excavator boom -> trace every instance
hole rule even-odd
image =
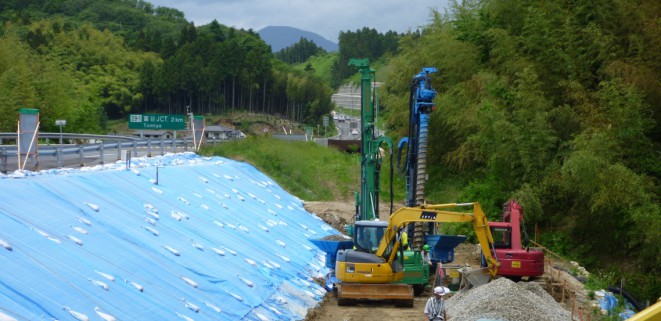
[[[380,244],[378,249],[376,255],[381,257],[394,256],[399,246],[396,241],[391,252],[388,247],[396,237],[403,227],[410,223],[418,222],[437,223],[454,223],[471,222],[486,260],[491,275],[495,276],[500,265],[496,258],[491,255],[491,246],[494,242],[489,226],[487,218],[478,203],[451,203],[447,204],[443,204],[414,207],[405,207],[400,209],[391,215],[388,227],[384,235],[384,239]],[[461,207],[473,207],[472,213],[465,212],[449,211],[448,209],[458,208]]]

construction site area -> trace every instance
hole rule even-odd
[[[525,229],[524,208],[513,198],[503,204],[501,220],[489,221],[478,202],[429,204],[425,198],[425,184],[427,180],[427,156],[430,114],[434,111],[436,92],[431,85],[432,77],[438,70],[433,67],[425,67],[411,79],[408,115],[408,135],[396,143],[379,133],[374,125],[377,106],[373,100],[374,74],[366,59],[351,59],[348,64],[356,66],[361,76],[361,140],[360,153],[361,161],[360,190],[353,205],[308,203],[304,206],[339,231],[345,231],[346,238],[326,238],[310,240],[326,253],[326,266],[330,272],[318,281],[329,292],[320,306],[308,313],[307,320],[346,320],[384,319],[406,320],[433,319],[427,309],[435,304],[444,307],[433,313],[435,320],[442,320],[440,313],[446,313],[449,320],[475,321],[588,320],[605,316],[626,319],[636,313],[627,308],[614,312],[615,296],[604,291],[587,291],[579,280],[587,277],[588,272],[574,262],[566,262],[559,256],[531,241]],[[380,203],[379,175],[384,156],[382,149],[393,150],[397,145],[397,169],[406,181],[406,198],[393,212],[384,211],[388,206]],[[467,236],[443,234],[441,227],[446,224],[463,224],[470,227],[472,243],[467,243]],[[445,305],[441,302],[436,294],[445,296]],[[431,288],[436,299],[430,304]]]
[[[453,282],[461,282],[457,267],[467,266],[478,269],[481,264],[481,250],[476,244],[461,243],[454,250],[454,262],[445,265],[447,273],[443,283],[456,290],[446,297],[449,320],[506,320],[510,321],[529,320],[596,320],[592,313],[601,313],[598,301],[590,299],[584,285],[568,272],[573,265],[561,259],[548,258],[544,268],[545,272],[542,276],[526,279],[517,283],[506,278],[502,278],[472,290],[459,291],[458,284],[453,285],[451,274],[456,278]],[[415,297],[413,308],[397,307],[389,300],[368,300],[358,301],[349,306],[339,306],[335,294],[328,292],[318,307],[309,311],[306,320],[310,321],[315,320],[323,321],[340,320],[344,321],[373,319],[412,320],[420,320],[423,316],[423,312],[426,301],[431,295],[432,282],[423,294]],[[329,224],[340,230],[353,219],[355,212],[354,205],[340,202],[305,202],[305,209],[316,214]]]
[[[390,209],[379,196],[383,148],[395,151],[395,143],[375,129],[372,88],[373,74],[366,59],[350,61],[362,74],[360,149],[360,185],[353,202],[306,202],[291,194],[251,164],[216,156],[205,157],[192,153],[169,154],[79,169],[56,169],[38,172],[17,171],[0,177],[0,247],[0,261],[5,262],[0,280],[0,321],[39,320],[92,320],[97,316],[104,320],[236,320],[257,321],[280,320],[421,320],[431,295],[444,297],[447,320],[466,321],[657,320],[661,319],[661,301],[646,309],[633,300],[616,302],[619,297],[629,297],[622,288],[586,289],[583,282],[590,272],[531,241],[525,229],[524,208],[514,197],[503,204],[501,219],[489,221],[479,202],[429,204],[425,199],[428,124],[435,94],[430,81],[437,68],[424,68],[411,82],[409,133],[397,143],[398,170],[406,182],[406,199]],[[442,233],[444,225],[460,224],[469,235]]]
[[[329,236],[339,237],[355,216],[355,206],[347,202],[300,202],[249,165],[220,158],[203,158],[190,153],[133,159],[131,169],[120,163],[81,170],[58,170],[2,176],[0,221],[5,228],[0,234],[0,255],[5,273],[0,277],[0,320],[96,320],[97,315],[104,320],[360,320],[386,318],[393,320],[419,320],[435,277],[424,279],[422,291],[411,298],[411,304],[401,307],[391,300],[357,300],[341,305],[333,291],[325,290],[324,253],[309,242]],[[444,285],[453,290],[447,298],[449,320],[590,320],[601,314],[597,300],[591,300],[583,285],[566,272],[571,268],[551,255],[546,255],[543,275],[516,284],[505,277],[463,292],[459,267],[481,268],[481,247],[463,241],[453,248],[453,261],[445,264]],[[15,192],[33,196],[29,198],[10,197]]]

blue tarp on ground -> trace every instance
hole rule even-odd
[[[618,310],[620,304],[618,304],[618,298],[611,291],[600,290],[596,292],[598,302],[602,311],[604,311],[608,315],[612,315],[614,311]],[[625,300],[624,303],[624,307],[623,311],[618,313],[619,320],[625,320],[631,317],[635,314],[634,308],[630,303]]]
[[[80,170],[57,170],[0,175],[0,320],[103,320],[104,312],[119,320],[297,320],[304,318],[308,308],[316,306],[326,291],[311,279],[325,274],[324,253],[307,240],[340,233],[303,208],[301,200],[289,194],[267,177],[250,165],[219,157],[205,158],[189,153],[134,159],[128,171],[121,163]]]

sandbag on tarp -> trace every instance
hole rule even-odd
[[[300,200],[289,194],[252,166],[220,157],[204,158],[189,152],[149,158],[133,158],[129,170],[121,163],[78,170],[54,170],[38,172],[18,172],[0,177],[0,260],[0,313],[18,320],[99,320],[104,313],[120,320],[303,320],[308,308],[316,306],[326,291],[311,279],[325,275],[324,253],[307,240],[340,233],[304,209]]]

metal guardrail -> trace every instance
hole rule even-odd
[[[55,145],[51,144],[39,144],[37,158],[29,163],[31,168],[24,167],[23,169],[36,170],[69,166],[85,166],[85,159],[91,157],[97,159],[97,164],[103,164],[108,160],[112,160],[116,154],[116,160],[121,160],[123,150],[131,157],[146,156],[150,157],[156,152],[163,156],[166,152],[177,152],[194,150],[193,140],[189,138],[177,139],[166,139],[138,138],[123,136],[76,134],[63,134],[63,138],[87,141],[98,139],[99,143]],[[6,173],[20,168],[17,145],[0,145],[0,172]],[[204,144],[215,144],[225,142],[233,139],[206,138]],[[45,133],[39,133],[39,138],[59,139],[61,134]],[[0,133],[0,139],[9,139],[16,140],[16,133]],[[23,157],[20,162],[26,162]],[[75,157],[65,157],[71,155]]]
[[[136,141],[143,140],[143,138],[132,137],[128,136],[114,135],[101,135],[89,134],[67,133],[58,133],[38,132],[39,139],[52,139],[59,140],[60,138],[64,139],[73,140],[91,140],[114,141]],[[17,136],[17,132],[0,132],[0,142],[4,140],[16,140]]]

